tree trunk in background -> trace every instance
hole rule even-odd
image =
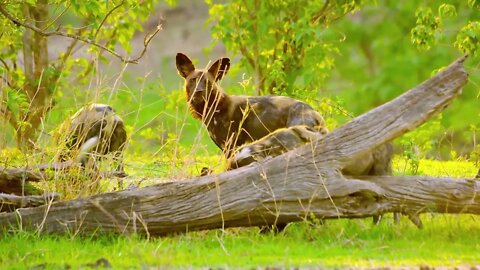
[[[54,86],[50,85],[50,76],[47,71],[48,66],[48,46],[47,37],[34,32],[26,27],[23,38],[23,51],[26,80],[23,89],[27,97],[29,104],[28,109],[23,113],[19,115],[18,121],[20,126],[17,130],[16,139],[18,147],[24,150],[30,149],[34,146],[37,136],[37,131],[50,107],[51,98],[51,94],[48,89]],[[38,0],[36,6],[32,6],[27,3],[23,4],[23,12],[27,22],[34,25],[40,29],[44,29],[49,21],[48,10],[48,0]]]

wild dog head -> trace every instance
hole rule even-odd
[[[222,91],[216,82],[220,81],[223,78],[230,68],[230,58],[221,58],[216,61],[206,70],[196,69],[191,60],[185,55],[181,53],[177,53],[176,58],[176,64],[179,75],[185,79],[186,96],[195,117],[201,118],[205,115],[207,107],[210,109],[214,103],[221,99],[222,95]]]

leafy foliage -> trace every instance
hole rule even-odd
[[[336,65],[331,78],[327,83],[326,93],[337,97],[343,101],[344,107],[355,116],[392,99],[430,77],[447,64],[459,56],[459,51],[454,45],[460,29],[470,21],[479,20],[480,13],[461,2],[449,2],[451,5],[443,5],[445,1],[413,2],[386,1],[375,5],[364,5],[360,11],[343,19],[331,27],[331,32],[346,33],[346,39],[338,47],[341,53],[335,60]],[[431,132],[416,135],[414,148],[424,150],[421,155],[439,158],[450,158],[453,150],[462,156],[468,156],[474,144],[470,126],[480,126],[478,106],[479,80],[478,69],[479,57],[470,57],[466,64],[470,74],[469,81],[462,94],[443,114],[438,126],[426,125],[425,129],[433,128]],[[416,30],[419,22],[423,28],[431,29],[429,39],[418,39],[412,47],[412,32]],[[411,143],[405,143],[400,139],[399,143],[402,147],[402,151],[411,147]],[[433,141],[435,146],[427,150],[424,146],[424,141]]]
[[[427,50],[436,45],[437,42],[441,37],[444,31],[442,23],[445,18],[457,16],[457,8],[451,4],[441,3],[438,8],[438,11],[435,15],[430,7],[420,6],[415,13],[416,19],[416,25],[411,32],[411,37],[413,44],[422,49]],[[480,38],[480,22],[468,20],[465,25],[458,32],[454,46],[462,52],[474,55],[478,53]],[[470,12],[477,12],[480,10],[477,1],[469,1],[467,5],[471,8]],[[461,6],[465,4],[457,2],[457,6]]]
[[[429,49],[436,41],[435,36],[435,32],[439,30],[440,24],[441,24],[440,17],[433,16],[433,13],[430,7],[421,7],[416,10],[415,16],[417,17],[416,23],[418,24],[412,29],[412,42],[420,48],[425,49]]]
[[[6,94],[0,96],[3,111],[7,110],[18,123],[26,122],[35,131],[43,114],[50,110],[50,104],[55,103],[54,99],[62,97],[66,94],[71,95],[73,90],[69,87],[72,83],[78,87],[82,87],[87,75],[95,71],[94,63],[99,59],[106,60],[103,56],[104,51],[97,46],[89,46],[87,50],[90,53],[82,56],[74,56],[81,49],[80,38],[97,44],[113,51],[119,45],[126,53],[131,53],[131,40],[135,33],[142,30],[141,23],[145,21],[156,4],[156,0],[137,1],[129,0],[100,2],[92,0],[84,1],[70,0],[44,1],[29,1],[25,2],[9,1],[2,3],[5,14],[0,14],[0,26],[2,30],[0,37],[0,75],[6,86]],[[44,45],[41,41],[42,37],[26,27],[14,21],[14,19],[36,28],[45,33],[61,32],[75,38],[67,39],[67,46],[55,55],[48,55],[47,43],[53,43],[54,38],[57,34],[46,35],[48,40]],[[54,14],[40,24],[38,18],[31,18],[37,14],[48,17],[48,9]],[[31,55],[36,59],[34,63],[25,57]],[[24,130],[20,127],[14,126],[16,133]],[[31,92],[38,88],[38,94],[33,95]],[[39,110],[43,111],[42,115],[37,115]],[[34,68],[34,72],[29,69]]]
[[[231,1],[217,5],[207,0],[210,7],[210,21],[215,42],[222,41],[231,54],[240,54],[240,64],[254,79],[248,91],[260,94],[273,93],[298,97],[312,104],[319,104],[316,108],[334,118],[330,126],[334,127],[350,119],[347,115],[356,115],[391,99],[430,76],[432,69],[438,69],[456,57],[454,49],[476,56],[479,44],[478,1],[433,1],[409,2],[387,1],[371,3],[356,1],[277,1],[273,3],[262,1]],[[447,114],[440,122],[441,127],[452,127],[451,135],[460,144],[469,137],[469,125],[479,125],[475,96],[468,89],[474,87],[477,77],[474,73],[470,79],[475,83],[469,86],[462,97],[462,101],[453,105],[456,116]],[[427,134],[425,140],[440,140],[444,135],[441,128]],[[341,114],[327,113],[338,110],[324,105],[335,103],[329,96],[336,96],[333,100],[341,100]],[[472,67],[480,60],[474,57]],[[462,119],[469,119],[469,123],[463,123]],[[462,154],[470,150],[460,149]],[[450,152],[441,156],[451,156]]]
[[[361,1],[297,1],[293,0],[271,1],[244,1],[234,0],[220,4],[215,4],[211,1],[207,1],[210,7],[210,21],[215,23],[212,27],[212,32],[215,42],[222,41],[231,53],[243,55],[239,63],[254,75],[256,93],[274,93],[292,95],[296,90],[319,89],[334,66],[334,55],[338,53],[337,41],[332,41],[326,34],[326,30],[330,24],[359,8]]]
[[[473,55],[477,55],[480,49],[480,21],[475,21],[473,22],[468,22],[468,24],[462,28],[457,36],[457,41],[456,39],[455,45],[458,49],[465,53]]]

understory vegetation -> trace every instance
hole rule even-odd
[[[331,268],[346,267],[383,267],[402,266],[417,267],[422,265],[435,266],[476,266],[480,260],[480,218],[473,215],[447,215],[430,213],[421,215],[424,225],[424,229],[419,229],[404,216],[399,224],[394,224],[391,214],[386,215],[379,225],[373,225],[371,219],[337,220],[328,220],[323,224],[314,218],[307,222],[292,223],[281,233],[261,233],[259,228],[234,228],[223,230],[202,231],[159,238],[148,238],[136,235],[77,235],[73,233],[61,236],[41,235],[19,231],[0,237],[0,263],[3,267],[11,269],[25,268],[45,265],[47,269],[84,268],[93,267],[98,263],[101,267],[106,260],[114,269],[176,268],[205,267],[220,267],[247,268],[263,266],[292,267],[303,266]],[[477,171],[472,163],[462,160],[443,162],[428,160],[419,160],[418,173],[435,176],[469,177]],[[136,170],[137,174],[132,180],[151,175],[153,169],[155,176],[161,175],[165,168],[153,162],[144,164],[143,170]],[[397,157],[394,162],[394,174],[401,175],[409,171],[408,161],[403,158]],[[106,178],[103,182],[104,191],[111,190],[113,186]],[[139,161],[130,159],[127,163],[132,166]]]

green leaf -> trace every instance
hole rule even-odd
[[[479,51],[480,47],[480,21],[470,21],[467,25],[460,29],[455,41],[454,46],[458,49],[463,53],[467,53],[473,55],[477,55]]]
[[[440,16],[449,17],[453,17],[457,16],[457,12],[455,6],[454,6],[450,4],[443,4],[439,6],[438,12]]]

